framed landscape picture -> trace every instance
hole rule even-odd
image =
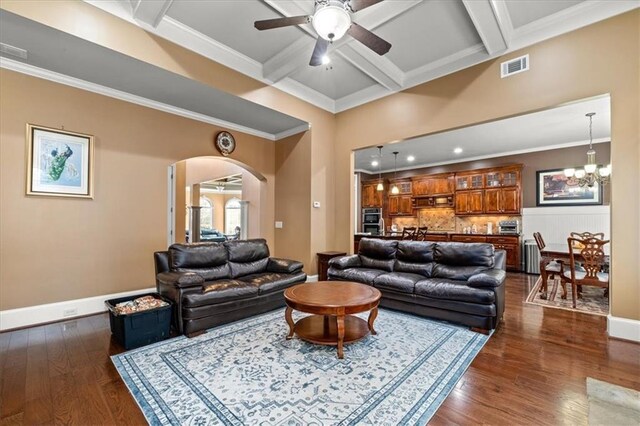
[[[579,186],[576,178],[567,178],[564,173],[563,169],[560,170],[551,170],[537,171],[537,197],[536,202],[537,206],[569,206],[592,205],[602,205],[602,187],[596,182],[592,188]]]
[[[27,124],[27,142],[28,146],[27,183],[26,194],[31,195],[93,198],[93,158],[94,140],[93,136],[62,130]]]

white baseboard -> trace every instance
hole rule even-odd
[[[0,331],[46,323],[55,321],[71,319],[75,317],[93,314],[103,312],[107,310],[104,303],[106,300],[146,293],[156,292],[155,287],[112,294],[46,304],[8,310],[0,311]]]
[[[640,342],[640,321],[612,316],[613,315],[608,315],[607,320],[607,330],[610,337],[618,338],[638,342]]]
[[[318,275],[307,275],[307,279],[306,282],[317,282],[318,280]]]

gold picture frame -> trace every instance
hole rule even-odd
[[[26,194],[30,196],[45,196],[83,198],[93,199],[94,136],[86,134],[31,124],[26,124],[27,153],[26,180]]]

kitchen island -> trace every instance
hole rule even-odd
[[[467,234],[455,232],[431,232],[427,234],[427,241],[441,242],[446,241],[471,243],[476,242],[484,242],[491,243],[495,249],[506,250],[506,266],[508,271],[513,271],[518,272],[522,270],[521,259],[521,246],[520,235],[482,234]],[[396,232],[383,235],[354,234],[354,253],[358,253],[359,242],[363,238],[372,238],[390,240],[401,240],[401,233]]]

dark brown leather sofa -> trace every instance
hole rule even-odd
[[[188,335],[216,326],[272,310],[285,305],[283,293],[286,288],[306,281],[306,274],[302,271],[303,263],[296,261],[269,257],[269,249],[264,239],[256,239],[218,243],[172,244],[168,250],[154,253],[157,289],[160,294],[174,302],[173,317],[173,326],[177,331]]]
[[[380,306],[429,317],[455,322],[482,329],[494,329],[502,317],[505,306],[505,252],[501,250],[495,251],[490,243],[471,243],[412,241],[398,241],[363,238],[360,242],[359,254],[330,259],[328,274],[329,280],[355,281],[371,285],[379,289],[382,294]]]

